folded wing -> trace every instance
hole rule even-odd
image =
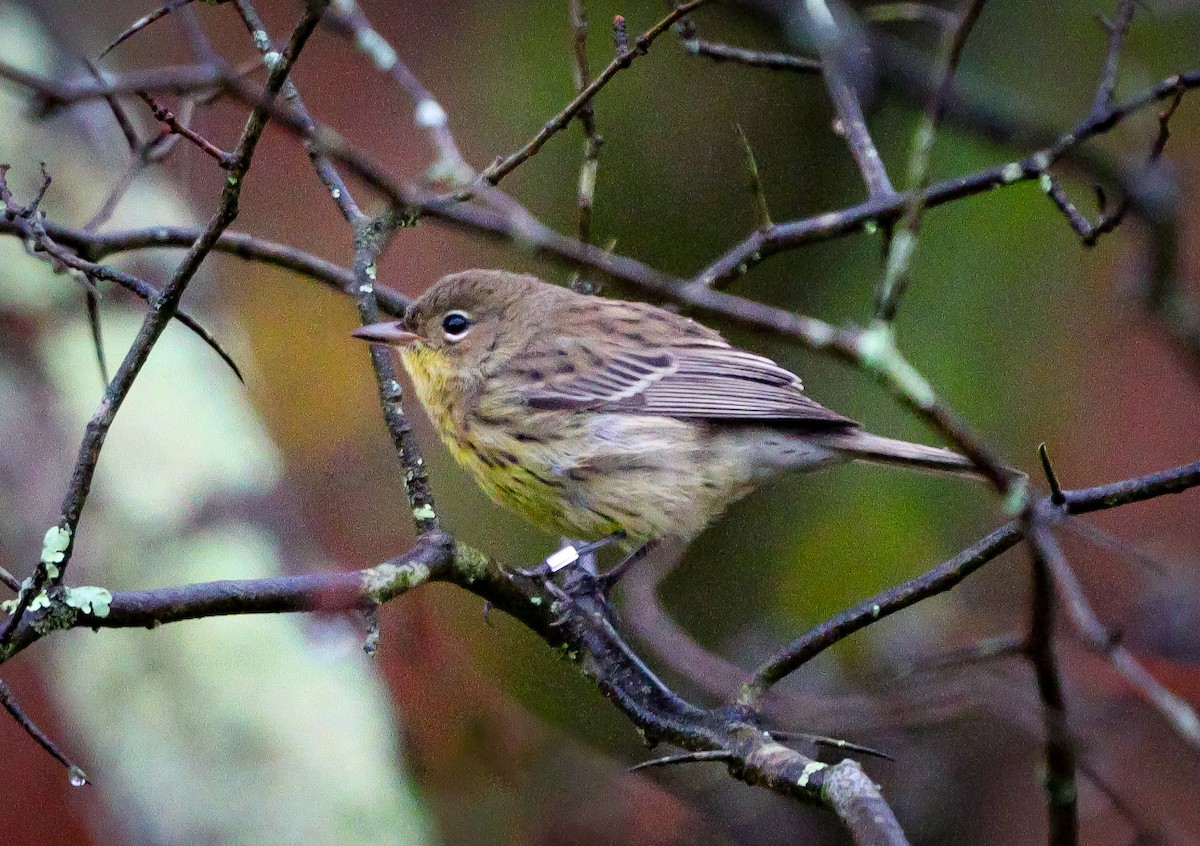
[[[593,358],[591,366],[545,377],[527,391],[529,406],[540,409],[578,409],[697,418],[794,421],[835,426],[858,425],[805,396],[800,378],[767,358],[734,348],[719,337],[689,340],[681,344],[647,349],[620,347],[603,359]]]

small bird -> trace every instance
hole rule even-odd
[[[971,461],[952,451],[877,436],[806,396],[799,377],[765,357],[732,346],[719,333],[688,318],[652,305],[582,295],[531,276],[496,270],[468,270],[443,277],[412,303],[403,318],[356,329],[355,337],[396,347],[420,400],[452,455],[493,499],[551,532],[588,541],[623,539],[636,547],[667,539],[689,542],[732,503],[772,476],[789,470],[813,471],[851,459],[972,475]]]

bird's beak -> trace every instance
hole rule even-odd
[[[397,346],[409,346],[419,338],[417,334],[401,328],[401,321],[387,321],[373,324],[359,328],[352,332],[352,336],[370,342],[387,344]]]

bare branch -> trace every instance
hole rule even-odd
[[[1049,813],[1049,846],[1075,846],[1078,842],[1078,811],[1076,777],[1076,755],[1067,717],[1067,709],[1060,670],[1054,642],[1055,592],[1048,559],[1057,549],[1053,538],[1045,524],[1039,521],[1035,511],[1031,511],[1029,534],[1032,562],[1031,610],[1025,652],[1035,671],[1039,696],[1041,700],[1045,730],[1045,770],[1044,785]]]
[[[843,14],[840,22],[829,4],[837,0],[805,0],[804,7],[810,29],[820,57],[823,77],[838,116],[837,131],[845,138],[865,183],[870,199],[884,199],[893,197],[895,192],[868,128],[854,83],[856,69],[861,71],[864,57],[855,53],[849,28],[848,13]],[[843,12],[843,6],[837,5],[838,12]]]
[[[67,768],[71,785],[82,786],[88,782],[88,778],[82,769],[73,763],[45,733],[31,720],[20,706],[8,685],[0,680],[0,703],[21,728],[53,758]]]
[[[674,7],[670,13],[653,26],[635,38],[632,46],[622,51],[556,115],[549,120],[537,134],[520,149],[509,155],[498,159],[480,174],[480,181],[493,186],[538,152],[548,139],[566,127],[571,120],[590,103],[592,99],[617,73],[631,66],[638,56],[646,54],[655,40],[678,20],[702,6],[708,0],[690,0]],[[458,195],[459,199],[465,199],[470,193]]]
[[[685,50],[690,53],[718,62],[728,62],[761,69],[792,71],[807,74],[820,73],[822,69],[821,61],[815,59],[784,53],[754,50],[706,40],[700,39],[691,18],[683,18],[675,27]]]
[[[761,665],[743,685],[739,702],[754,707],[767,689],[840,640],[880,619],[955,586],[966,577],[1019,542],[1028,531],[1015,519],[942,564],[914,579],[884,591],[829,619],[790,643]],[[1107,485],[1062,492],[1063,505],[1056,505],[1048,498],[1038,507],[1046,511],[1060,510],[1068,514],[1078,514],[1117,507],[1142,500],[1185,491],[1200,485],[1200,460],[1193,463]]]

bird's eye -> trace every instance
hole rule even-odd
[[[445,315],[442,321],[442,326],[446,339],[452,341],[457,341],[462,339],[468,332],[472,324],[470,317],[461,311],[451,311]]]

